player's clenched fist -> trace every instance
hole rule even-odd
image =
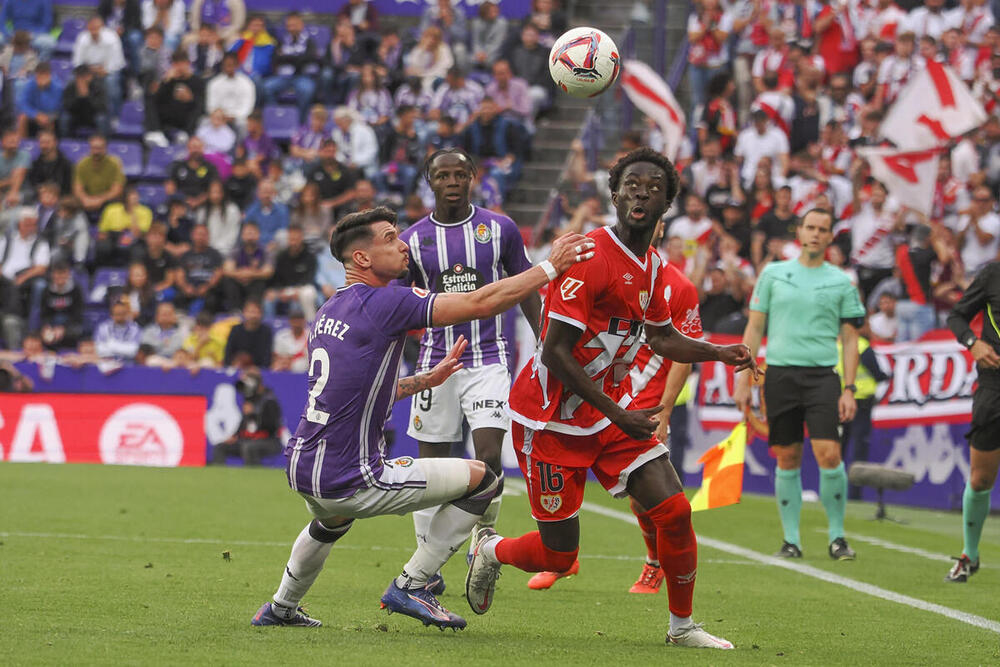
[[[576,233],[569,233],[560,237],[553,242],[548,260],[559,274],[563,273],[576,263],[587,260],[594,256],[593,248],[595,244],[589,237]]]
[[[659,423],[658,416],[662,408],[658,407],[630,410],[622,410],[620,414],[616,415],[613,421],[625,434],[637,441],[643,441],[651,438]]]

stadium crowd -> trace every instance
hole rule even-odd
[[[767,261],[796,257],[795,228],[799,215],[817,206],[835,211],[837,237],[828,259],[848,272],[859,288],[870,313],[864,334],[876,342],[912,341],[938,325],[980,268],[1000,255],[1000,220],[995,209],[1000,181],[1000,117],[996,116],[1000,75],[1000,27],[987,0],[965,0],[946,8],[944,0],[895,4],[888,0],[788,0],[696,1],[688,21],[689,134],[677,160],[684,190],[669,214],[660,252],[690,276],[700,292],[702,320],[707,331],[742,335],[754,280]],[[870,165],[856,154],[857,148],[883,145],[878,129],[893,101],[930,59],[946,64],[966,83],[989,116],[984,124],[949,144],[939,162],[931,216],[920,213],[888,194],[885,184],[871,178]],[[583,144],[576,142],[563,193],[564,226],[577,230],[608,222],[611,211],[605,170],[588,171]],[[644,144],[664,149],[663,134],[651,121],[644,132],[628,131],[621,144],[622,153]]]
[[[480,169],[473,200],[496,210],[517,181],[535,130],[535,119],[551,105],[553,91],[545,60],[551,43],[567,26],[552,0],[535,0],[532,13],[520,23],[503,18],[495,2],[486,1],[471,20],[445,0],[429,5],[416,28],[402,31],[365,0],[349,0],[333,15],[312,24],[294,10],[275,22],[247,12],[241,0],[141,0],[102,0],[90,17],[67,19],[54,40],[52,0],[5,0],[0,16],[0,67],[2,71],[0,176],[0,357],[7,360],[59,358],[60,363],[137,363],[170,367],[251,366],[302,371],[306,368],[306,324],[323,300],[344,282],[344,270],[327,249],[332,225],[343,214],[384,204],[398,209],[402,226],[424,217],[434,200],[420,173],[426,154],[438,148],[460,146],[476,157]]]

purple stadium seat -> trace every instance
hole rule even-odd
[[[167,202],[167,196],[163,184],[141,184],[136,187],[141,203],[147,206],[154,211]]]
[[[142,173],[142,178],[150,180],[165,180],[168,176],[169,165],[176,160],[183,158],[186,154],[186,147],[174,145],[170,145],[166,147],[155,146],[151,147],[147,160],[145,168]]]
[[[87,141],[71,139],[62,139],[59,143],[59,148],[68,160],[74,164],[80,161],[81,159],[89,154],[89,146]]]
[[[273,139],[279,141],[288,141],[293,137],[299,126],[297,108],[293,106],[264,106],[262,114],[263,123],[266,133]]]
[[[71,17],[64,20],[62,27],[55,49],[55,53],[68,55],[72,53],[74,43],[79,33],[86,29],[87,19],[82,17]]]
[[[98,268],[95,273],[87,298],[88,304],[103,304],[109,288],[125,286],[127,279],[127,269],[117,268]]]
[[[143,158],[141,145],[137,142],[112,141],[108,143],[108,153],[118,157],[122,162],[124,172],[127,178],[136,178],[143,173]]]
[[[144,107],[142,101],[126,101],[122,106],[116,135],[131,138],[136,138],[141,137],[144,133]]]
[[[84,331],[92,335],[96,330],[99,324],[106,319],[110,319],[108,308],[101,304],[97,305],[88,305],[85,309],[83,315]]]
[[[20,148],[28,152],[33,162],[37,158],[40,153],[39,145],[37,139],[26,138],[21,141]]]
[[[317,54],[323,55],[331,42],[331,28],[326,25],[312,24],[305,27],[305,32],[313,39],[316,49]]]
[[[86,301],[86,299],[90,292],[90,279],[89,275],[85,270],[77,269],[73,269],[72,274],[73,280],[77,286],[79,286]]]
[[[53,79],[64,86],[72,80],[72,76],[73,66],[71,60],[58,58],[53,58],[50,63]]]

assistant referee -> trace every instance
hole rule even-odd
[[[963,583],[980,568],[979,543],[985,520],[990,510],[990,496],[1000,465],[1000,261],[995,261],[982,268],[948,317],[947,324],[962,345],[970,350],[978,371],[978,388],[974,391],[971,427],[966,436],[970,444],[970,474],[963,495],[963,518],[964,542],[963,553],[945,578],[946,582]],[[978,338],[971,328],[970,323],[978,313],[983,313],[983,338]]]
[[[801,464],[805,424],[808,428],[813,452],[820,469],[820,497],[828,518],[829,555],[836,560],[851,560],[856,556],[845,539],[844,529],[847,495],[847,477],[842,459],[839,423],[852,421],[856,413],[855,380],[858,364],[857,329],[864,323],[865,311],[857,291],[846,273],[825,261],[825,253],[833,239],[833,215],[825,209],[810,209],[797,224],[797,237],[803,251],[797,259],[769,263],[760,274],[751,299],[749,317],[742,341],[756,357],[766,326],[768,337],[764,391],[769,427],[769,443],[777,457],[775,491],[785,539],[777,557],[802,558],[799,524],[802,501]],[[750,403],[749,374],[737,375],[734,400],[742,412]],[[836,370],[838,362],[838,333],[843,341],[844,390]]]

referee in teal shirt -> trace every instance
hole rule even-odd
[[[832,240],[833,215],[824,209],[809,210],[798,223],[797,236],[803,250],[797,259],[770,263],[761,272],[751,298],[749,318],[742,340],[756,357],[766,327],[768,337],[764,391],[769,429],[769,443],[777,457],[775,492],[785,540],[776,556],[802,558],[799,524],[802,501],[801,465],[804,429],[807,425],[813,451],[820,468],[820,497],[828,517],[829,555],[836,560],[851,560],[856,556],[845,540],[844,528],[847,494],[847,477],[841,455],[839,423],[852,421],[856,411],[854,382],[858,365],[857,329],[864,323],[865,313],[857,291],[845,272],[824,261],[826,251]],[[749,375],[743,372],[737,377],[734,398],[739,409],[746,410],[750,401]],[[835,369],[838,361],[837,334],[842,338],[844,354],[844,390]]]

